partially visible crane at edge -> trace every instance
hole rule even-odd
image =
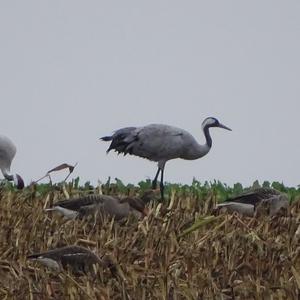
[[[0,168],[3,175],[8,181],[14,181],[15,184],[18,189],[23,189],[24,187],[24,182],[21,176],[17,174],[11,174],[10,171],[11,164],[13,159],[14,159],[16,152],[16,147],[13,143],[8,137],[1,135],[0,136]]]

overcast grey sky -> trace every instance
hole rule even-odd
[[[10,137],[17,144],[18,151],[12,166],[13,171],[22,174],[27,183],[41,176],[50,168],[64,162],[79,163],[73,175],[96,183],[98,179],[105,182],[109,176],[133,183],[155,176],[156,164],[136,157],[124,157],[105,153],[109,143],[100,142],[98,138],[124,126],[137,126],[152,123],[164,123],[181,127],[191,132],[200,142],[205,143],[200,124],[206,116],[214,116],[234,131],[212,129],[213,146],[211,152],[203,158],[195,161],[173,160],[166,165],[165,178],[167,182],[191,183],[193,177],[201,181],[217,179],[228,184],[239,182],[249,186],[255,179],[283,181],[287,186],[300,184],[299,128],[300,94],[300,1],[294,1],[103,1],[35,1],[0,1],[0,77],[1,133]],[[65,176],[58,175],[57,180]]]

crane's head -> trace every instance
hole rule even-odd
[[[232,130],[228,127],[220,123],[216,118],[212,117],[209,117],[205,119],[202,124],[202,129],[204,130],[205,128],[216,127],[222,128],[230,131]]]
[[[14,184],[16,185],[17,189],[23,189],[25,185],[24,182],[22,178],[19,174],[14,174],[16,175],[13,175]]]

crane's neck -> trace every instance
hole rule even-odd
[[[206,141],[207,142],[203,145],[198,144],[198,153],[197,158],[200,158],[206,155],[210,150],[212,146],[212,140],[209,131],[209,126],[205,126],[204,128],[203,126],[203,131]]]
[[[9,181],[13,181],[14,180],[14,176],[9,174],[7,170],[5,169],[1,169],[2,172],[5,179]]]
[[[24,186],[24,182],[21,176],[17,174],[13,175],[9,174],[7,169],[1,169],[2,172],[5,179],[9,181],[14,181],[14,183],[18,190],[19,189],[23,189],[25,185]]]
[[[197,154],[194,159],[200,158],[206,155],[210,150],[212,146],[212,139],[209,132],[209,126],[205,126],[204,128],[203,126],[203,131],[206,141],[207,142],[203,145],[198,144]]]
[[[182,158],[190,160],[192,160],[200,158],[206,155],[210,150],[212,145],[212,140],[209,131],[209,126],[205,126],[204,128],[203,126],[203,132],[205,136],[206,142],[207,143],[200,145],[196,140],[192,147],[187,148],[184,155]]]
[[[209,128],[209,126],[205,126],[203,129],[204,134],[205,136],[207,148],[208,146],[209,150],[212,146],[212,139],[210,135]]]

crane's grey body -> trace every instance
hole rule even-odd
[[[152,161],[158,162],[158,170],[153,181],[153,188],[156,188],[157,179],[160,172],[161,172],[161,180],[160,185],[162,199],[163,197],[163,176],[165,164],[168,160],[179,158],[189,160],[194,160],[202,157],[208,153],[212,145],[212,140],[209,131],[209,127],[218,127],[230,130],[232,130],[223,125],[215,118],[206,118],[202,124],[202,129],[206,139],[206,143],[204,145],[200,145],[190,133],[183,129],[172,126],[161,124],[152,124],[141,127],[128,127],[117,130],[112,136],[101,137],[102,141],[112,141],[107,151],[108,152],[114,150],[119,153],[128,154],[137,156],[148,159]]]
[[[18,188],[22,188],[24,187],[24,183],[20,175],[16,174],[10,174],[11,164],[16,154],[16,147],[12,141],[7,137],[3,135],[0,135],[0,168],[2,173],[5,178],[6,179],[10,181],[15,181],[16,184]]]
[[[245,192],[240,195],[236,197],[227,199],[225,202],[217,205],[217,209],[225,210],[229,212],[233,212],[235,211],[241,214],[252,217],[256,214],[263,215],[268,215],[273,216],[283,211],[283,212],[287,210],[289,204],[287,195],[276,190],[271,188],[258,188],[250,191]]]
[[[93,252],[86,248],[74,245],[75,246],[67,246],[55,249],[40,253],[38,253],[27,256],[27,259],[35,260],[40,262],[40,263],[53,270],[58,272],[64,269],[68,268],[75,273],[87,273],[93,271],[93,265],[100,264],[98,265],[103,265],[103,261]]]
[[[116,151],[141,157],[158,162],[162,165],[167,161],[172,159],[179,158],[191,160],[199,158],[208,153],[209,149],[208,145],[199,145],[193,136],[188,132],[179,128],[162,124],[152,124],[142,127],[132,127],[121,129],[115,132],[114,136],[116,137],[125,136],[122,140],[123,145],[117,145]],[[114,148],[110,147],[109,151]]]
[[[100,213],[112,216],[117,220],[128,217],[131,213],[139,217],[143,214],[146,214],[145,203],[141,199],[137,198],[122,198],[105,195],[89,195],[81,197],[69,199],[56,202],[52,208],[46,209],[46,211],[57,211],[63,214],[65,218],[69,219],[73,219],[77,217],[81,218],[86,216]]]

